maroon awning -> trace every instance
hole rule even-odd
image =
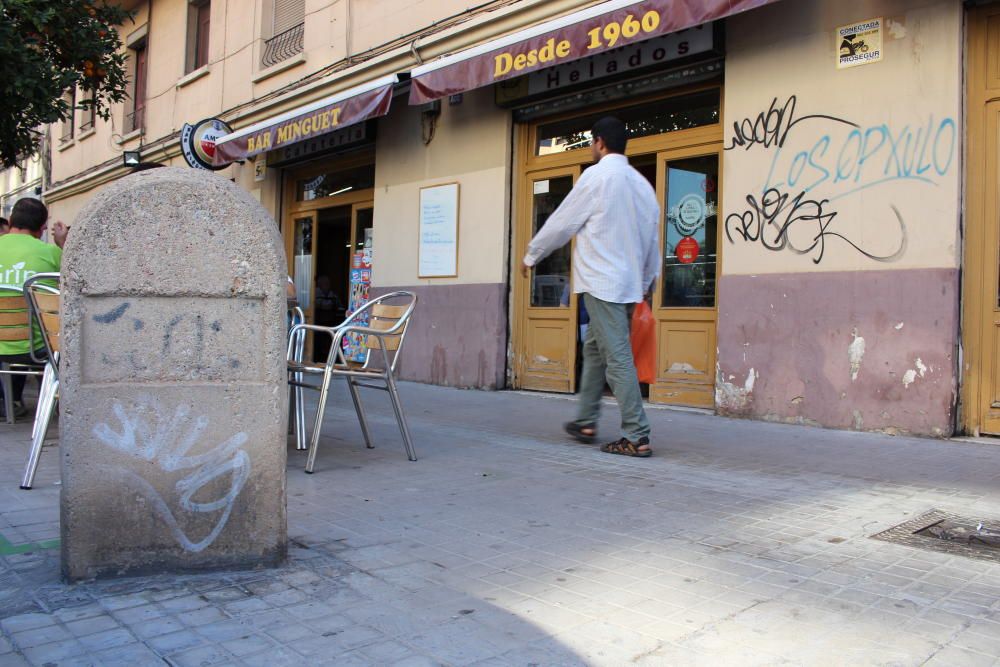
[[[226,164],[346,127],[388,113],[392,97],[393,87],[398,79],[394,74],[362,85],[355,87],[221,137],[215,144],[214,165]]]
[[[773,0],[612,0],[431,62],[414,69],[411,73],[410,104],[421,104],[447,96],[478,88],[544,68],[583,58],[658,36],[692,27],[733,14],[770,4]]]

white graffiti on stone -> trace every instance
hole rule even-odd
[[[144,397],[137,401],[131,414],[117,401],[113,409],[120,426],[118,433],[103,422],[94,427],[93,434],[107,446],[153,464],[165,473],[192,470],[190,474],[176,482],[175,488],[179,496],[176,505],[182,510],[195,513],[221,512],[211,531],[199,541],[192,540],[181,526],[170,506],[149,481],[132,471],[122,467],[121,472],[136,485],[183,548],[191,552],[200,552],[213,543],[228,522],[235,501],[249,476],[251,465],[249,457],[240,447],[248,440],[247,433],[240,432],[206,452],[189,456],[188,452],[200,441],[210,421],[205,416],[191,417],[191,406],[179,405],[171,413],[152,398]],[[192,499],[201,489],[227,474],[231,475],[228,490],[222,497],[203,502]]]

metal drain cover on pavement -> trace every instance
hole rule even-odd
[[[964,517],[934,509],[925,514],[872,536],[875,539],[931,551],[963,556],[1000,563],[1000,521],[993,519],[981,519]]]

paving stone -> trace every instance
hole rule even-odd
[[[85,647],[79,642],[73,639],[47,643],[21,649],[21,654],[30,662],[37,665],[52,664],[58,664],[62,661],[86,653]],[[8,660],[4,656],[3,661]]]
[[[14,633],[11,636],[12,642],[20,649],[25,649],[56,641],[68,640],[72,637],[65,628],[56,625],[52,625]]]
[[[131,632],[140,639],[147,640],[186,629],[184,624],[174,618],[164,617],[154,619],[138,623],[133,623],[128,626]]]
[[[94,634],[119,627],[119,624],[113,617],[105,615],[106,616],[96,616],[79,620],[67,622],[65,627],[75,636],[79,637]]]
[[[0,626],[5,631],[12,634],[25,631],[53,625],[57,622],[54,617],[48,614],[36,613],[12,616],[0,621]]]
[[[181,667],[203,667],[227,662],[233,659],[232,655],[220,646],[203,646],[198,648],[192,649],[175,655],[171,657],[171,662]]]
[[[175,632],[154,637],[146,640],[146,644],[159,653],[165,655],[170,655],[175,653],[182,652],[195,647],[205,645],[207,640],[193,631],[186,630]]]
[[[262,635],[256,634],[248,634],[232,640],[221,642],[222,647],[238,658],[259,653],[274,648],[274,643]]]
[[[129,644],[135,642],[136,638],[125,628],[119,628],[98,633],[78,638],[80,643],[91,652],[96,652]]]
[[[138,643],[127,644],[95,653],[99,665],[129,665],[129,667],[163,667],[164,662],[162,658],[143,645]]]

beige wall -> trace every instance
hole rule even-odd
[[[398,286],[446,284],[499,283],[505,279],[506,254],[509,214],[510,113],[495,107],[491,88],[465,94],[463,103],[454,107],[444,101],[433,140],[426,147],[422,139],[420,109],[405,105],[405,99],[397,98],[390,114],[379,122],[376,152],[375,220],[373,281],[376,286]],[[460,201],[458,278],[423,280],[417,279],[418,213],[420,187],[458,181],[460,185]]]
[[[731,19],[727,25],[725,120],[727,146],[738,136],[733,124],[748,126],[762,114],[775,127],[780,113],[767,114],[774,99],[779,110],[794,96],[796,107],[785,114],[779,135],[790,126],[783,146],[776,146],[773,135],[765,135],[773,145],[749,144],[727,151],[724,163],[724,211],[731,243],[723,236],[724,274],[742,274],[945,267],[958,267],[962,121],[962,5],[957,0],[913,1],[893,0],[826,0],[822,2],[783,2]],[[877,17],[886,18],[883,61],[838,71],[834,59],[839,46],[834,36],[836,27]],[[751,195],[759,201],[768,186],[789,197],[775,224],[764,223],[764,240],[754,239],[760,228],[760,217],[745,199]],[[806,253],[764,247],[781,245],[782,240]],[[832,116],[857,125],[821,118],[807,118],[815,114]],[[779,232],[791,216],[784,239]],[[864,255],[858,248],[872,255],[888,259],[876,260]],[[797,210],[794,198],[804,192]],[[823,223],[808,217],[822,215]]]
[[[267,110],[244,122],[239,121],[241,105],[248,105],[345,59],[392,42],[405,35],[424,30],[440,21],[464,13],[468,5],[458,0],[307,0],[303,53],[266,70],[260,66],[267,29],[264,11],[269,0],[212,0],[209,66],[193,75],[185,74],[188,0],[154,0],[151,13],[149,2],[136,3],[135,19],[120,29],[123,42],[136,31],[148,30],[148,73],[146,125],[143,137],[132,137],[123,143],[125,104],[115,105],[110,122],[98,121],[96,131],[54,151],[52,180],[56,185],[87,169],[120,157],[122,150],[148,146],[161,139],[175,137],[185,123],[225,113],[239,126],[277,114],[279,110]],[[302,99],[290,105],[295,106],[315,99],[317,95],[304,90]],[[563,1],[554,10],[566,11]],[[356,83],[374,78],[362,75]]]

